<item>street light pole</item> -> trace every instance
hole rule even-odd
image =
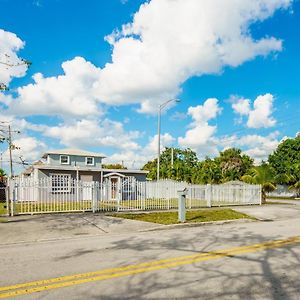
[[[157,181],[159,181],[160,177],[160,140],[161,122],[161,113],[162,111],[169,103],[174,102],[180,102],[180,100],[178,99],[171,99],[159,105],[158,110],[158,123],[157,121],[158,126],[157,130],[158,140],[157,157]]]
[[[160,173],[160,138],[161,122],[161,105],[159,106],[158,115],[158,140],[157,157],[157,181],[159,181]]]

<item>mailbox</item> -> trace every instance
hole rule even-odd
[[[187,188],[185,188],[181,190],[178,190],[178,218],[179,222],[180,222],[184,223],[186,220],[186,197],[188,192]]]

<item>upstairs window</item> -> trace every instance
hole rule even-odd
[[[61,155],[60,158],[60,163],[63,164],[70,164],[70,157],[66,155]]]
[[[86,157],[86,165],[93,166],[94,164],[94,157]]]

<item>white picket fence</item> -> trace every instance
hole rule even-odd
[[[186,200],[186,207],[190,209],[194,208],[218,206],[247,205],[261,204],[261,186],[257,185],[240,184],[212,185],[192,185],[187,183],[171,181],[147,182],[140,182],[131,177],[122,179],[115,183],[108,182],[84,182],[70,179],[55,181],[48,178],[35,181],[31,178],[20,180],[14,180],[9,183],[10,188],[11,210],[16,214],[27,214],[61,212],[88,211],[127,211],[166,210],[178,208],[178,191],[186,189],[187,193]]]

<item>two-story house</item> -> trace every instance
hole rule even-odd
[[[134,178],[138,181],[146,181],[147,171],[122,169],[106,169],[102,167],[102,161],[105,157],[103,154],[96,153],[74,149],[64,149],[60,150],[54,150],[45,152],[42,157],[44,160],[34,164],[23,173],[23,176],[30,176],[36,181],[49,178],[52,183],[53,189],[59,193],[60,185],[62,188],[72,179],[79,180],[83,182],[111,182],[115,187],[120,183],[122,179],[130,178]]]

